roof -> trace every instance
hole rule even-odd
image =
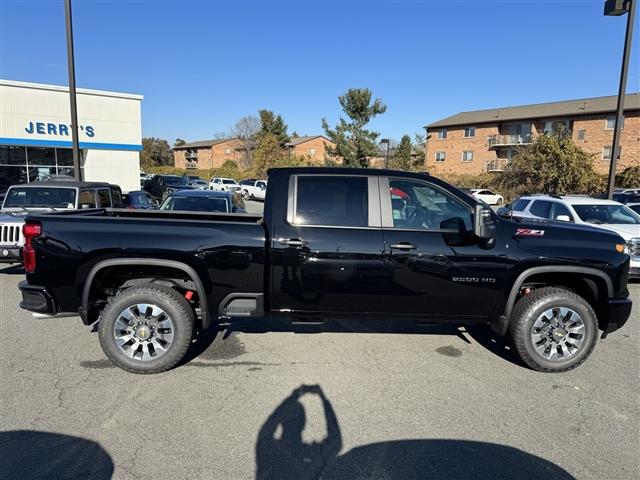
[[[92,188],[107,187],[116,186],[105,182],[89,182],[67,181],[38,181],[29,183],[12,185],[12,187],[50,187],[59,188],[63,187],[70,188]]]
[[[70,88],[64,86],[36,83],[15,81],[3,79],[0,79],[0,85],[5,86],[25,88],[29,89],[44,90],[64,92],[68,92]],[[78,88],[76,88],[76,93],[80,94],[120,98],[138,100],[142,100],[144,96],[137,94],[133,94],[117,92],[97,90]]]
[[[171,197],[177,195],[188,197],[197,197],[220,198],[226,198],[231,196],[234,192],[226,191],[200,190],[178,190],[170,193]]]
[[[564,195],[560,196],[542,195],[525,195],[519,198],[525,199],[540,200],[563,201],[570,204],[583,205],[620,205],[620,203],[612,200],[596,198],[587,196]]]
[[[175,150],[193,148],[211,147],[211,146],[227,142],[232,140],[236,140],[236,138],[231,138],[217,139],[197,141],[183,144],[184,145],[174,146],[173,149]]]
[[[598,97],[516,106],[495,108],[491,109],[461,112],[429,124],[425,128],[429,129],[440,127],[464,125],[541,118],[549,118],[615,112],[617,105],[617,96]],[[626,94],[624,111],[633,110],[640,110],[640,93]]]
[[[322,138],[329,142],[334,143],[323,135],[315,135],[315,136],[293,137],[286,144],[287,147],[294,147],[301,144],[318,138]]]

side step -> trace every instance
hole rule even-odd
[[[264,311],[263,304],[263,294],[255,293],[232,293],[225,297],[220,304],[218,314],[221,317],[245,317],[262,316]]]

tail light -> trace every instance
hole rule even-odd
[[[42,231],[41,223],[26,223],[23,227],[24,246],[22,251],[24,267],[27,273],[34,273],[36,266],[36,253],[31,240],[41,235]]]

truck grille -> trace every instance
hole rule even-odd
[[[0,243],[5,244],[18,245],[22,244],[21,225],[17,224],[12,224],[6,225],[0,224]]]
[[[636,257],[640,257],[640,237],[636,238],[633,238],[628,241],[629,253],[631,256]]]

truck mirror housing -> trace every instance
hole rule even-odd
[[[558,215],[556,218],[556,220],[564,222],[570,222],[571,220],[572,219],[568,216],[570,215]]]
[[[491,248],[495,244],[496,227],[492,217],[492,213],[490,208],[481,204],[477,204],[474,208],[474,234],[481,242],[481,244],[487,248]]]

